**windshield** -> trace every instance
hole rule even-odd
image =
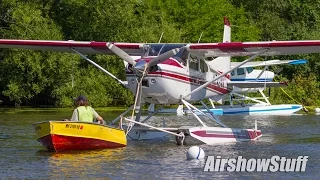
[[[251,73],[253,70],[253,68],[251,67],[247,67],[246,69],[248,73]]]
[[[175,48],[180,48],[186,45],[184,44],[149,44],[149,48],[146,54],[148,56],[159,56],[159,55],[164,53]],[[181,56],[182,52],[179,52],[176,56],[180,57]],[[180,53],[180,56],[179,55]]]

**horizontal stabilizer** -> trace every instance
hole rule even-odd
[[[287,86],[287,83],[285,82],[234,82],[230,81],[232,82],[228,82],[228,85],[227,83],[228,88],[233,88],[234,86],[240,88],[255,88],[272,87],[280,87]]]

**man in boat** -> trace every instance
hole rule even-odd
[[[94,122],[94,118],[95,119],[101,124],[105,124],[105,122],[102,117],[98,115],[98,114],[92,107],[88,105],[89,103],[86,97],[82,95],[79,96],[79,97],[75,99],[75,104],[76,102],[77,107],[73,112],[72,116],[70,120],[71,121],[75,121],[90,122]]]

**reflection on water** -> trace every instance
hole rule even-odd
[[[36,141],[32,124],[39,121],[68,118],[72,112],[61,112],[51,111],[49,112],[38,112],[0,113],[0,179],[126,179],[207,179],[220,178],[227,179],[231,178],[236,179],[272,179],[285,178],[290,179],[294,178],[315,179],[320,176],[320,116],[312,115],[278,116],[260,116],[234,115],[220,116],[221,121],[230,127],[243,128],[254,128],[254,120],[258,122],[258,128],[262,130],[263,135],[258,141],[222,144],[218,144],[211,146],[201,144],[188,138],[186,146],[176,146],[174,137],[153,141],[130,141],[126,148],[88,151],[79,151],[58,153],[48,152]],[[204,161],[186,160],[186,150],[194,144],[198,145],[205,151],[206,155],[220,156],[224,158],[233,158],[240,156],[247,158],[269,158],[275,155],[293,158],[306,155],[309,159],[305,173],[275,173],[239,172],[235,173],[225,172],[203,172]],[[195,126],[200,124],[191,116],[182,116],[167,115],[153,117],[148,122],[154,125],[162,126],[164,121],[167,126],[176,127],[183,125]],[[111,121],[120,113],[113,114],[102,112],[102,116]],[[215,125],[208,119],[204,119],[208,126]]]
[[[121,168],[121,161],[125,159],[124,152],[124,148],[117,149],[96,150],[92,151],[82,151],[58,153],[52,153],[48,159],[48,167],[50,170],[50,177],[57,179],[62,179],[66,177],[71,178],[81,177],[85,178],[108,177],[112,176],[112,174],[116,174],[119,168]],[[109,164],[107,163],[112,163],[112,167],[104,167],[103,165],[104,163]],[[106,173],[106,168],[108,169],[107,174]]]

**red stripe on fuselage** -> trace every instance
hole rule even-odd
[[[164,64],[173,66],[181,68],[183,68],[183,66],[176,60],[172,58],[171,58],[169,59],[168,59],[160,63],[160,64]],[[146,58],[134,60],[137,62],[138,62],[142,60],[146,61],[147,63],[156,57],[152,58],[150,57],[146,57]]]
[[[195,85],[199,85],[199,86],[208,82],[203,79],[193,78],[187,77],[174,73],[165,72],[162,70],[163,71],[150,72],[149,75],[160,75],[166,77],[173,78],[182,81],[190,83]],[[213,84],[209,84],[206,88],[210,89],[208,90],[213,90],[222,94],[225,94],[229,92],[227,89],[216,85],[217,84],[211,83]],[[180,68],[185,68],[176,60],[172,58],[166,60],[159,64],[163,64],[173,66]],[[137,62],[143,60],[147,62],[151,61],[154,58],[147,57],[146,58],[134,60]],[[224,76],[228,79],[230,79],[230,74],[229,76],[228,74]],[[126,74],[129,75],[134,73],[132,72],[128,72],[127,70]]]
[[[178,74],[175,74],[167,72],[154,72],[156,73],[162,75],[160,76],[165,76],[177,79],[200,86],[208,82],[202,79],[191,78],[182,76]],[[228,93],[228,90],[220,87],[215,84],[209,84],[207,87],[207,88],[218,92],[224,94]]]
[[[180,68],[186,68],[186,67],[181,65],[181,63],[173,58],[169,58],[171,59],[168,59],[160,63],[161,64],[163,64],[173,66]],[[138,62],[142,60],[146,61],[147,62],[151,61],[154,58],[147,57],[146,58],[134,60],[137,62]],[[224,76],[228,79],[232,78],[231,77],[229,74],[227,74]],[[222,72],[219,71],[219,73],[223,74],[222,73]]]
[[[207,81],[194,78],[186,77],[178,74],[166,72],[161,71],[157,71],[155,72],[151,72],[148,74],[149,76],[156,75],[160,75],[162,77],[166,77],[173,78],[173,79],[188,83],[195,85],[200,86],[206,83]],[[218,86],[217,85],[212,83],[213,84],[209,84],[206,88],[210,90],[212,90],[218,92],[222,94],[225,94],[229,92],[227,89],[222,87]],[[129,75],[131,74],[126,74]]]

